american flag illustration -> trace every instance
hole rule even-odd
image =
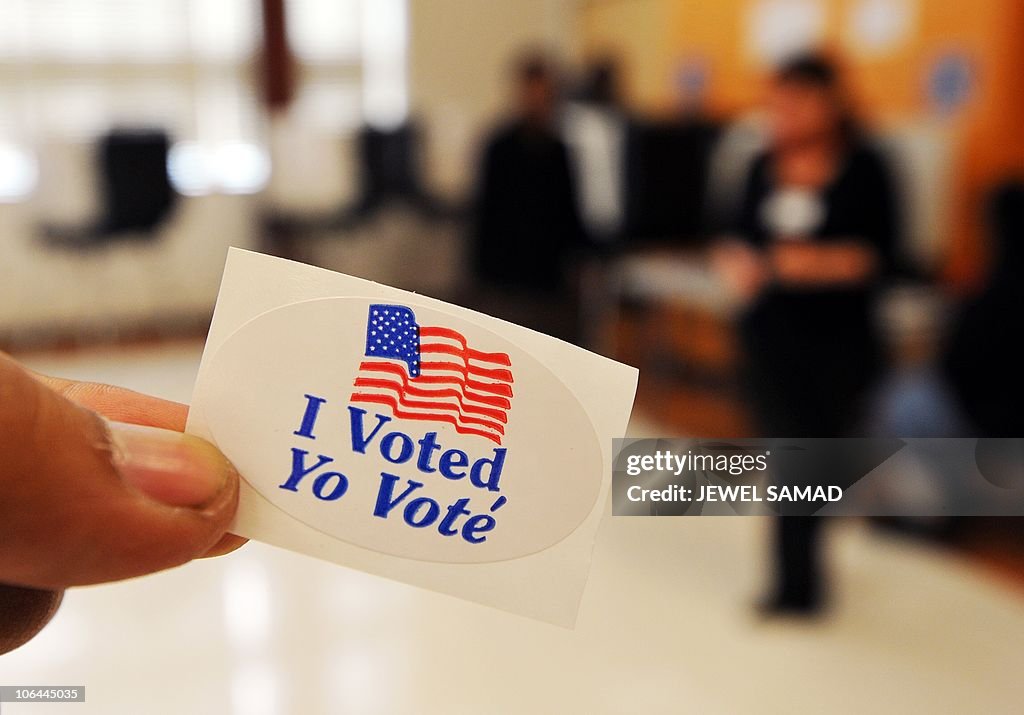
[[[355,381],[351,402],[387,405],[396,418],[448,422],[461,434],[480,435],[501,445],[511,406],[513,378],[509,356],[504,353],[483,352],[469,347],[466,337],[454,329],[418,325],[413,310],[401,305],[371,304],[368,313],[365,354]]]

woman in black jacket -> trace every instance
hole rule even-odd
[[[893,262],[897,229],[896,204],[889,173],[882,158],[861,139],[848,110],[834,65],[820,56],[803,56],[787,63],[775,74],[769,98],[771,146],[752,164],[732,240],[721,246],[718,255],[727,279],[748,302],[739,326],[745,355],[747,398],[760,434],[767,437],[842,437],[856,431],[860,407],[882,364],[882,344],[872,319],[872,303],[880,278]],[[765,612],[812,613],[822,604],[822,586],[817,549],[820,523],[815,516],[785,516],[777,521],[778,585],[764,604]]]

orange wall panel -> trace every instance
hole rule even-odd
[[[986,253],[979,217],[980,200],[990,185],[1010,172],[1024,170],[1024,99],[1018,75],[1024,65],[1024,3],[1019,0],[916,0],[908,36],[883,54],[862,53],[845,42],[850,14],[860,0],[822,0],[825,13],[824,46],[841,52],[853,92],[866,117],[883,122],[932,117],[949,124],[955,143],[956,164],[950,217],[952,232],[946,276],[955,284],[969,287],[983,275]],[[614,49],[622,54],[633,98],[642,110],[669,111],[679,102],[673,80],[677,70],[685,62],[698,61],[709,70],[705,108],[717,115],[733,114],[754,107],[762,96],[766,69],[747,47],[747,20],[759,0],[591,0],[582,5],[583,47],[588,51]],[[970,101],[950,116],[939,116],[928,93],[928,74],[937,59],[952,51],[969,59],[974,73]]]

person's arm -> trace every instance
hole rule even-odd
[[[759,295],[769,279],[769,273],[764,259],[760,251],[746,242],[733,237],[717,240],[710,250],[710,262],[712,269],[733,299],[742,304],[751,302]]]
[[[769,280],[769,272],[761,245],[765,238],[759,222],[758,211],[765,192],[765,173],[767,169],[767,158],[763,155],[752,161],[736,210],[725,229],[725,235],[715,241],[710,250],[710,259],[712,268],[733,298],[742,303],[749,303],[759,295]]]
[[[488,138],[483,146],[477,163],[476,180],[472,202],[471,236],[472,234],[474,267],[478,272],[489,261],[495,238],[501,235],[502,219],[501,198],[507,194],[507,189],[504,185],[505,165],[501,142],[497,133],[494,137]]]
[[[580,212],[579,187],[573,168],[568,148],[563,143],[559,141],[559,179],[558,183],[559,191],[558,204],[562,213],[561,219],[564,248],[571,250],[579,249],[589,245],[589,236]]]
[[[877,251],[867,242],[855,238],[826,244],[795,241],[778,241],[769,251],[769,269],[773,278],[778,284],[788,287],[822,288],[827,287],[855,287],[867,284],[876,276],[879,263]]]
[[[124,579],[173,567],[202,556],[226,553],[244,542],[226,533],[237,506],[239,477],[228,461],[210,443],[182,434],[188,407],[115,387],[36,376],[0,352],[0,653],[14,649],[34,636],[52,616],[66,587]]]
[[[845,239],[825,242],[777,241],[770,252],[769,261],[774,279],[780,284],[791,287],[823,288],[864,286],[897,267],[898,208],[890,174],[882,158],[872,151],[865,149],[858,153],[846,191],[850,192],[858,209],[856,215],[850,218],[857,223],[855,234]]]

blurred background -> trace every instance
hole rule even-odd
[[[772,397],[750,390],[753,307],[765,303],[736,288],[737,254],[717,249],[737,238],[761,257],[782,239],[870,243],[864,282],[843,289],[864,308],[808,318],[806,294],[773,318],[796,328],[767,342],[786,365],[800,355],[836,402],[864,403],[854,431],[903,436],[1020,436],[1020,347],[1024,105],[1016,74],[1024,65],[1024,4],[1012,0],[216,0],[0,0],[0,347],[41,372],[120,385],[188,402],[228,245],[254,249],[447,299],[522,323],[641,368],[631,436],[741,437],[804,429],[799,405],[772,414]],[[391,713],[396,712],[1020,712],[1024,694],[1018,666],[1024,635],[1024,529],[1012,518],[844,520],[796,538],[813,564],[814,599],[780,602],[771,585],[793,554],[778,523],[756,518],[608,519],[602,527],[578,628],[565,631],[255,544],[230,556],[137,581],[70,592],[56,620],[36,640],[0,660],[0,683],[86,685],[86,705],[3,705],[3,712]],[[859,385],[831,392],[835,374],[858,373],[860,351],[819,356],[823,329],[833,343],[877,341],[880,355]],[[921,492],[903,498],[928,505],[964,497],[922,464]],[[860,197],[881,184],[885,230],[861,237],[857,217],[881,211]],[[836,298],[815,282],[814,311]],[[794,187],[773,213],[758,204]],[[839,229],[829,222],[838,210],[851,219]]]

